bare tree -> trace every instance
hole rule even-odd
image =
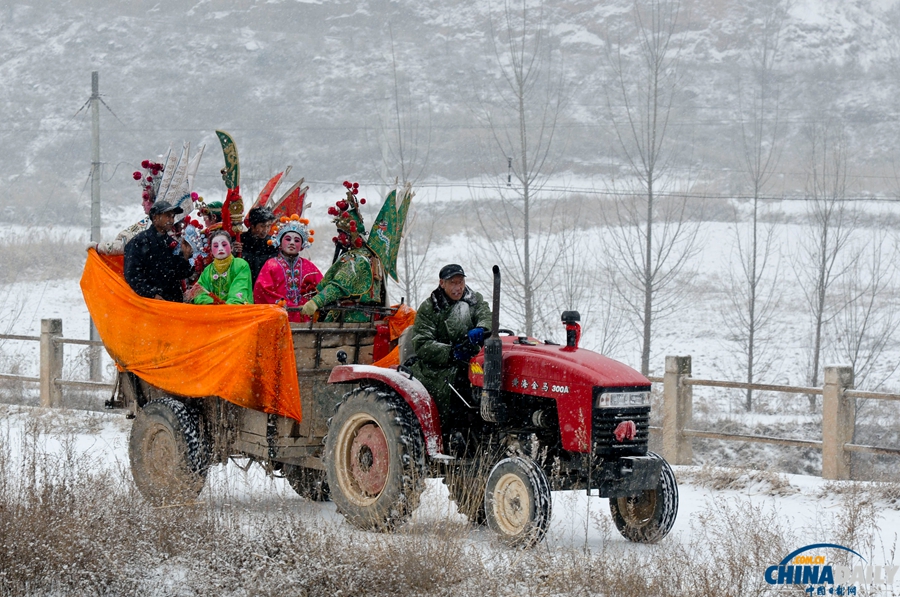
[[[669,193],[673,187],[670,161],[672,157],[669,123],[680,82],[679,65],[680,48],[674,45],[680,7],[679,2],[652,0],[647,2],[635,2],[632,12],[636,31],[637,47],[633,58],[622,40],[608,43],[608,57],[614,81],[607,89],[607,102],[624,160],[637,188],[632,197],[623,194],[615,203],[615,219],[609,223],[609,260],[617,270],[617,289],[637,318],[642,333],[641,372],[649,374],[653,321],[679,306],[680,298],[673,284],[694,254],[698,227],[688,222],[687,197]]]
[[[856,216],[846,204],[848,169],[848,158],[845,139],[841,127],[814,121],[806,130],[808,145],[806,195],[809,213],[809,226],[800,248],[800,261],[795,260],[794,268],[810,310],[812,343],[809,353],[808,382],[810,386],[818,386],[824,330],[833,313],[828,302],[830,292],[848,266],[841,259],[848,244]],[[815,396],[809,396],[810,407],[815,408]]]
[[[780,38],[789,5],[783,0],[762,0],[748,6],[749,29],[752,46],[747,56],[749,64],[738,72],[748,75],[738,79],[741,135],[740,148],[741,169],[745,173],[750,192],[750,214],[749,231],[742,232],[739,213],[735,208],[735,249],[740,269],[729,268],[730,296],[733,309],[725,314],[726,323],[731,331],[730,336],[738,345],[743,357],[747,383],[753,383],[757,374],[771,363],[771,356],[765,353],[767,343],[766,330],[779,300],[777,267],[769,261],[773,255],[773,226],[760,230],[760,202],[777,168],[781,151],[780,88],[776,70],[780,56]],[[753,389],[746,389],[744,407],[748,412],[752,409]]]
[[[888,379],[899,366],[895,361],[893,365],[885,365],[883,356],[893,337],[893,333],[898,321],[896,309],[892,300],[893,280],[891,268],[892,256],[885,257],[886,234],[882,231],[874,231],[868,246],[868,255],[862,254],[854,260],[854,266],[848,268],[837,289],[838,309],[829,324],[831,353],[833,357],[850,364],[853,368],[855,387],[867,389],[876,389]],[[866,401],[857,401],[860,405]]]
[[[422,125],[422,106],[413,99],[408,80],[404,79],[399,72],[394,37],[389,23],[391,79],[389,107],[381,123],[382,182],[385,186],[384,196],[397,181],[402,186],[408,182],[414,184],[422,174],[427,166],[431,140],[431,123]],[[420,216],[420,209],[414,201],[409,212],[399,258],[398,271],[399,286],[406,300],[416,308],[419,303],[419,290],[423,283],[428,253],[434,239],[435,223],[434,218],[428,218],[426,223]],[[424,111],[426,115],[430,113],[426,106]]]
[[[490,156],[503,155],[502,161],[494,158],[486,162],[503,166],[490,175],[497,184],[494,190],[498,195],[473,206],[481,231],[475,242],[501,265],[509,282],[504,288],[513,298],[507,304],[512,314],[523,323],[525,334],[533,335],[539,318],[536,302],[538,295],[547,285],[560,257],[560,249],[552,235],[557,225],[556,201],[543,201],[541,194],[548,178],[554,170],[557,123],[565,103],[561,62],[543,21],[543,5],[532,8],[523,0],[520,9],[507,0],[498,23],[491,19],[491,43],[499,68],[499,81],[488,94],[493,103],[480,99],[480,114],[490,130]],[[509,177],[508,186],[501,183],[500,172],[504,181]]]
[[[581,324],[586,333],[597,341],[584,343],[605,355],[614,354],[623,344],[623,328],[622,305],[614,286],[610,284],[611,274],[591,254],[595,248],[591,244],[593,240],[579,224],[582,218],[582,212],[576,209],[566,214],[567,223],[559,234],[560,245],[563,249],[554,277],[555,298],[560,306],[567,310],[577,310],[581,317]]]

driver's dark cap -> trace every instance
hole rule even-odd
[[[454,277],[454,276],[461,275],[465,277],[465,273],[461,265],[455,264],[448,264],[441,268],[439,274],[440,280],[447,280]]]

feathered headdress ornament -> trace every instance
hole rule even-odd
[[[142,199],[151,203],[155,202],[160,184],[162,179],[161,174],[164,168],[163,164],[158,163],[147,160],[143,160],[141,166],[144,172],[138,171],[133,172],[133,179],[139,182],[142,188]]]
[[[170,146],[166,156],[161,164],[145,159],[141,165],[145,172],[135,171],[132,178],[140,182],[143,188],[143,199],[154,203],[158,200],[164,200],[177,207],[181,207],[185,215],[193,211],[193,201],[197,199],[196,193],[192,193],[192,185],[206,145],[201,146],[198,152],[192,157],[190,153],[190,142],[185,142],[180,156],[174,152]],[[180,221],[184,216],[179,214],[175,221]]]
[[[315,231],[309,227],[309,220],[305,218],[301,218],[296,213],[288,217],[282,217],[273,227],[270,240],[267,242],[276,247],[280,247],[282,239],[287,232],[293,232],[299,235],[302,240],[301,250],[308,248],[314,241],[314,237]]]
[[[365,240],[366,231],[363,219],[359,211],[359,206],[366,204],[366,198],[357,198],[359,190],[359,183],[344,181],[343,185],[346,189],[346,195],[344,199],[338,201],[328,209],[328,214],[334,216],[333,219],[339,234],[332,239],[334,243],[349,248],[361,248]]]

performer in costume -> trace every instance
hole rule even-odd
[[[133,175],[134,180],[139,181],[142,187],[142,204],[145,215],[148,214],[156,199],[156,195],[161,177],[163,165],[149,160],[144,160],[141,165],[145,172],[135,171]],[[119,232],[114,240],[98,243],[90,243],[89,247],[97,248],[98,253],[109,255],[123,255],[127,243],[137,235],[150,227],[150,217],[145,217]]]
[[[203,219],[203,223],[207,229],[213,229],[216,224],[222,225],[222,211],[223,203],[220,201],[214,201],[207,203],[204,202],[202,196],[199,198],[200,206],[198,212]]]
[[[213,260],[203,271],[197,283],[188,292],[195,304],[230,304],[234,305],[249,304],[253,302],[250,268],[245,260],[232,256],[232,241],[230,235],[223,230],[218,230],[211,233],[209,240],[210,250]]]
[[[284,217],[276,225],[270,241],[272,245],[278,247],[278,255],[265,262],[256,281],[254,288],[254,299],[257,304],[273,304],[282,302],[288,307],[302,307],[316,291],[316,285],[323,279],[320,270],[310,261],[300,256],[300,252],[314,242],[314,231],[308,227],[309,221],[294,214],[290,218]],[[296,323],[309,321],[311,319],[297,311],[289,311],[289,321]]]
[[[395,190],[389,194],[376,219],[372,234],[366,239],[366,229],[358,206],[365,203],[365,198],[358,198],[359,184],[345,181],[346,198],[337,202],[329,211],[338,230],[338,235],[333,238],[338,256],[318,286],[318,294],[307,303],[301,311],[310,317],[318,310],[329,304],[347,302],[360,309],[338,310],[332,309],[324,316],[323,321],[367,322],[372,320],[373,312],[365,307],[385,307],[384,278],[386,273],[396,279],[396,261],[405,220],[413,194],[409,185],[405,186],[403,199],[398,206]]]

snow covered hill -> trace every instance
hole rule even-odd
[[[104,199],[115,204],[134,196],[128,174],[140,160],[163,152],[170,141],[205,142],[215,150],[215,127],[235,134],[245,167],[245,186],[252,188],[288,162],[311,181],[332,182],[350,177],[373,182],[382,174],[385,131],[397,106],[391,99],[396,83],[401,103],[421,131],[419,152],[429,157],[421,180],[460,179],[490,171],[485,162],[505,163],[505,156],[477,151],[489,131],[478,117],[479,97],[494,102],[498,72],[490,26],[500,27],[502,6],[485,0],[389,1],[236,0],[191,4],[170,0],[121,3],[108,0],[11,0],[0,7],[0,110],[4,123],[0,130],[0,218],[22,220],[28,213],[84,222],[87,218],[85,187],[90,157],[90,116],[80,109],[90,95],[90,71],[100,71],[100,90],[107,107],[101,115]],[[780,72],[785,81],[780,113],[791,141],[782,170],[789,175],[798,168],[791,158],[810,114],[843,120],[855,142],[861,192],[885,192],[897,130],[900,4],[893,0],[799,0],[792,4],[782,29]],[[737,77],[747,69],[747,50],[757,36],[759,8],[772,2],[747,3],[730,0],[684,0],[677,28],[683,78],[674,132],[680,166],[703,169],[721,188],[734,168]],[[626,53],[637,48],[630,0],[577,1],[545,5],[542,28],[570,97],[559,123],[560,170],[582,175],[614,170],[618,159],[604,90],[610,85],[606,40],[622,40]],[[201,167],[200,186],[220,193],[220,157],[212,150]]]

